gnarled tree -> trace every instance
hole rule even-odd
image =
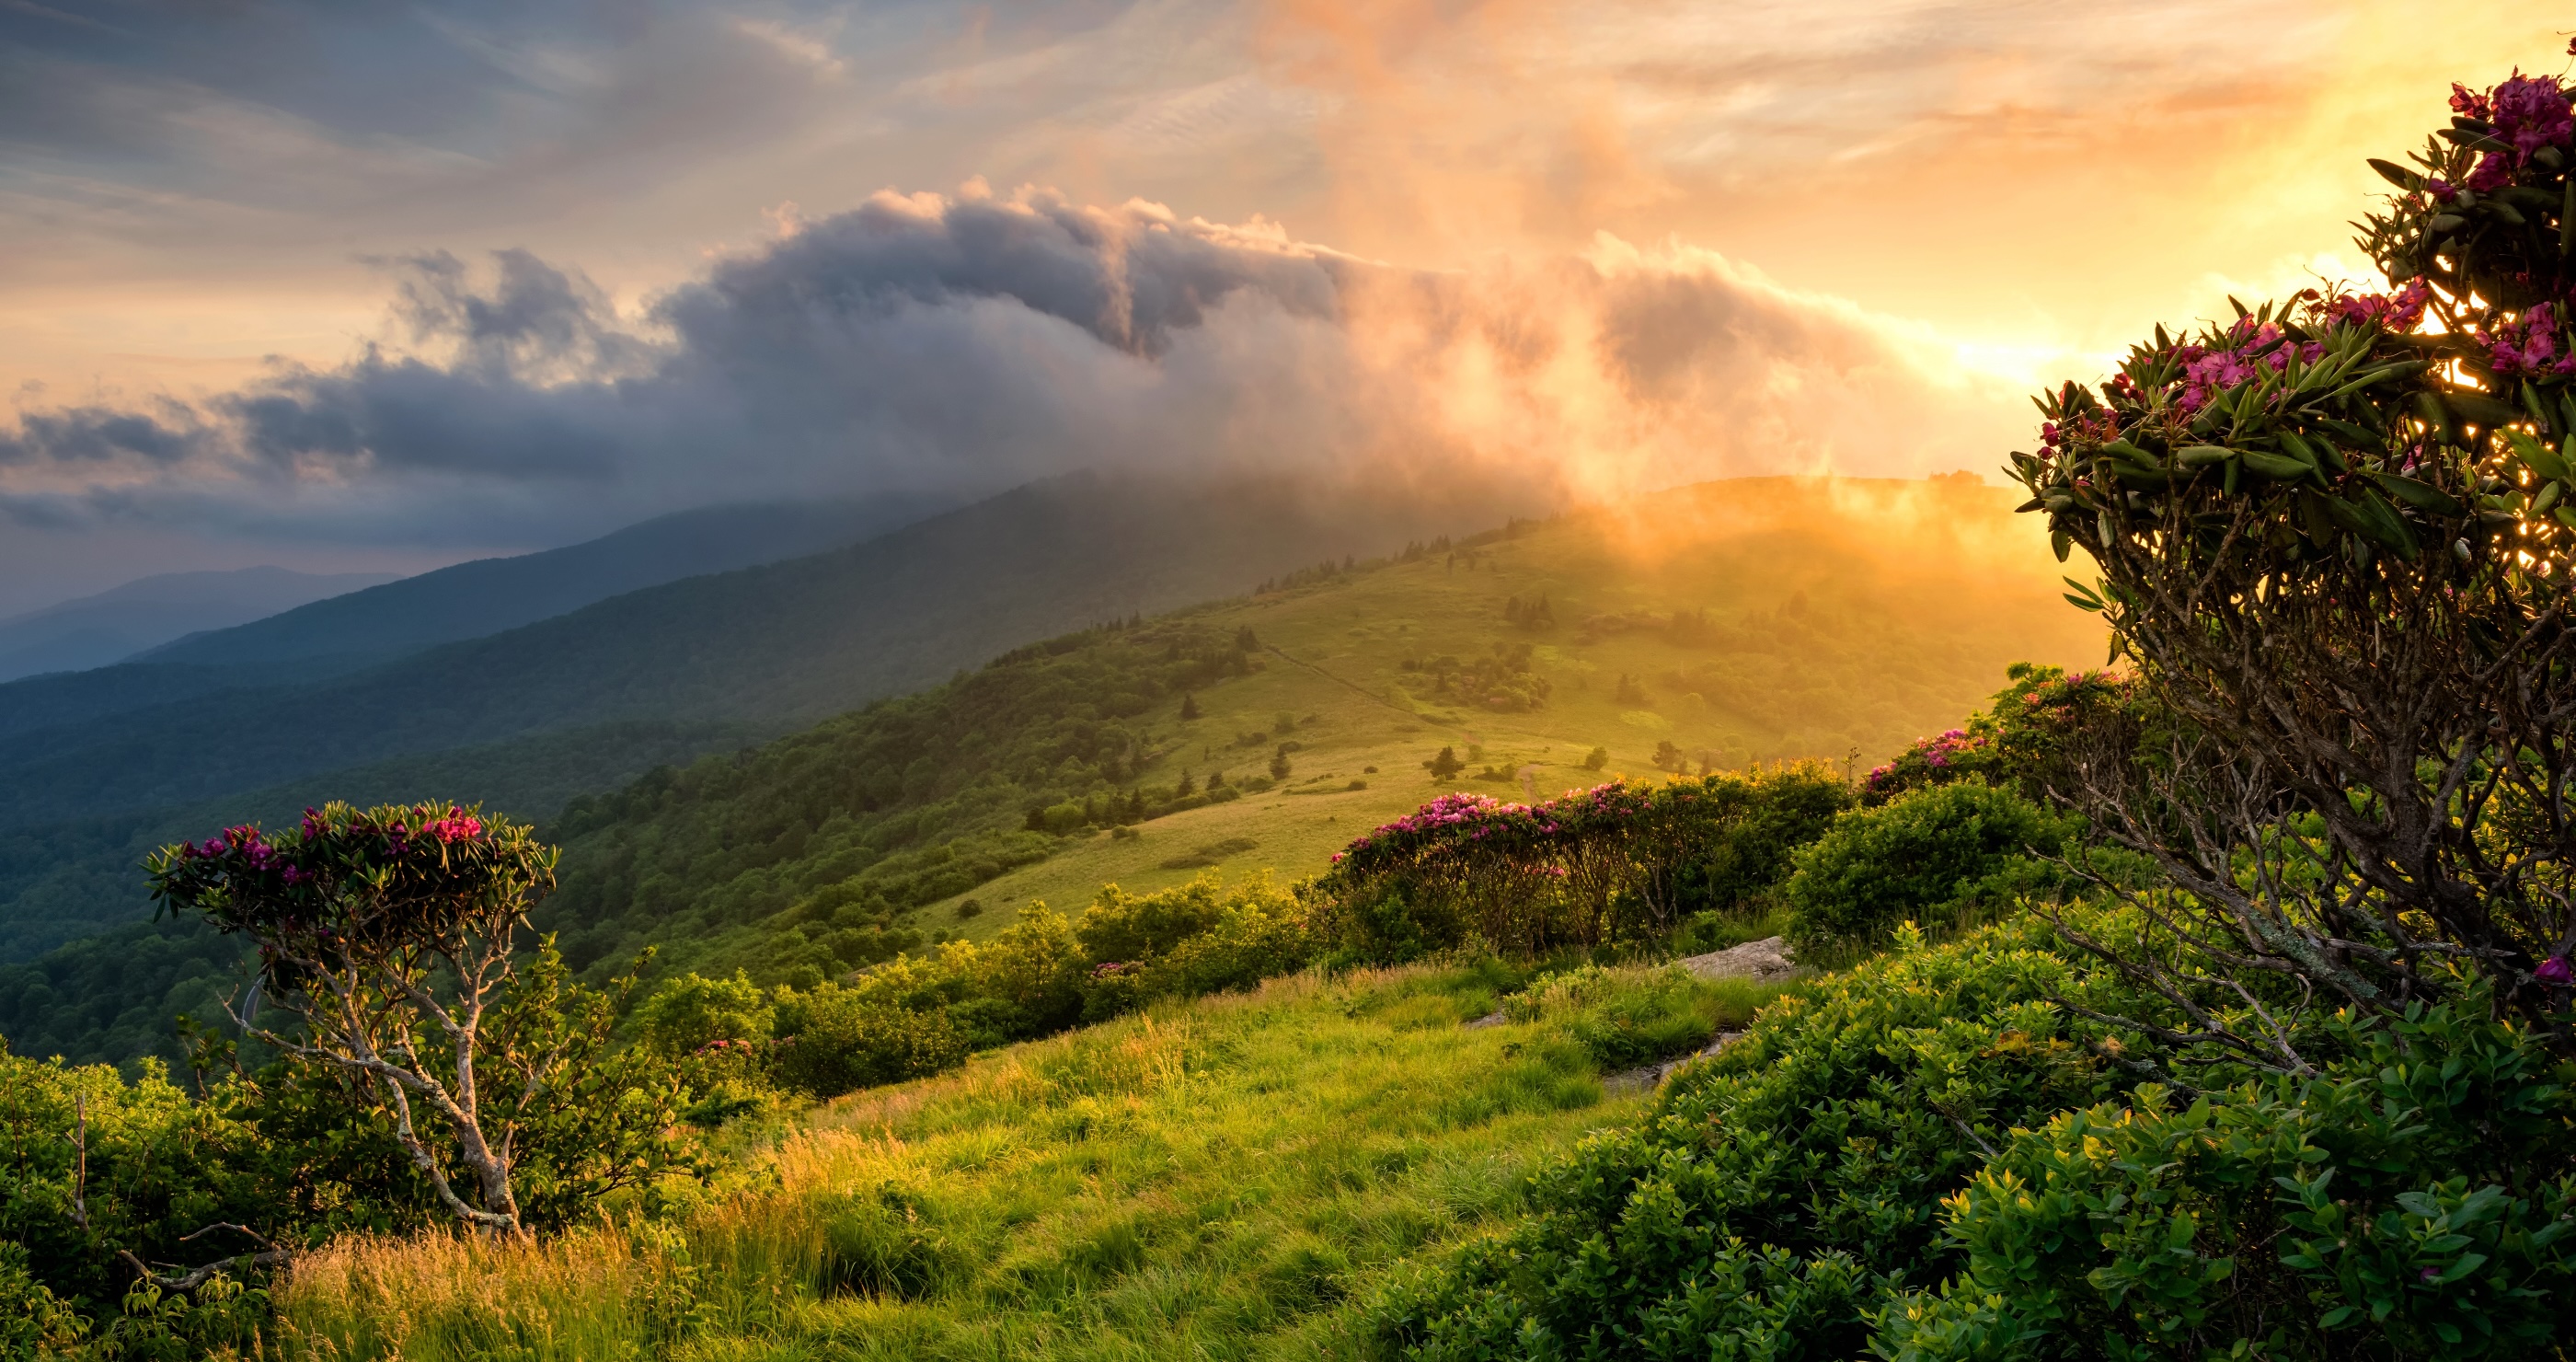
[[[2455,88],[2455,118],[2410,166],[2372,163],[2400,192],[2365,224],[2361,243],[2389,275],[2389,294],[2306,293],[2185,338],[2159,330],[2096,389],[2072,384],[2044,397],[2043,445],[2012,459],[2062,558],[2080,546],[2101,571],[2073,600],[2103,612],[2136,673],[2140,703],[2105,704],[2060,776],[2059,794],[2090,813],[2108,838],[2151,855],[2180,892],[2142,901],[2201,966],[2126,948],[2115,953],[2181,1002],[2218,985],[2244,1001],[2234,1023],[2194,1013],[2255,1061],[2290,1071],[2306,1067],[2245,986],[2266,973],[2368,1012],[2453,993],[2468,965],[2495,981],[2501,1006],[2535,1019],[2563,1008],[2575,941],[2568,790],[2576,723],[2569,584],[2576,520],[2576,360],[2565,313],[2576,288],[2576,199],[2569,95],[2552,78],[2516,78],[2481,96]]]
[[[672,1095],[601,1062],[611,1013],[606,997],[569,985],[559,958],[545,948],[527,963],[515,958],[517,934],[530,906],[554,884],[555,853],[520,825],[447,804],[357,809],[337,803],[309,813],[293,835],[238,826],[207,842],[166,847],[150,863],[153,893],[165,909],[196,912],[221,931],[247,934],[259,947],[258,976],[232,1014],[244,1031],[285,1053],[344,1076],[389,1115],[395,1139],[453,1217],[484,1231],[516,1234],[525,1227],[527,1187],[513,1174],[528,1143],[551,1144],[537,1198],[570,1206],[659,1168]]]

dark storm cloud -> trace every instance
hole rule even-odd
[[[895,490],[969,494],[1080,466],[1250,467],[1444,479],[1481,469],[1577,492],[1607,492],[1746,470],[1901,463],[1985,398],[1852,308],[1787,293],[1709,257],[1603,256],[1453,273],[1398,269],[1136,203],[1101,209],[1038,190],[1000,198],[974,190],[955,198],[889,193],[714,266],[630,316],[581,273],[511,251],[476,269],[443,252],[386,262],[410,350],[371,349],[338,368],[281,367],[261,384],[189,407],[28,411],[0,448],[0,487],[22,515],[187,518],[315,536],[446,535],[486,529],[496,515],[557,537],[714,500]]]
[[[855,211],[819,222],[765,253],[721,264],[706,282],[677,291],[658,311],[689,341],[717,348],[732,344],[748,326],[764,330],[800,316],[841,321],[887,313],[903,303],[936,305],[971,299],[1002,299],[1080,327],[1104,343],[1141,356],[1163,354],[1175,330],[1201,326],[1207,310],[1238,291],[1250,291],[1295,316],[1332,319],[1343,263],[1317,252],[1248,250],[1246,240],[1135,206],[1116,212],[1082,208],[1050,193],[1011,199],[878,196]]]

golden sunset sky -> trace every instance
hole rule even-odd
[[[2536,4],[1539,2],[1535,0],[651,5],[568,0],[407,7],[12,0],[0,6],[0,371],[16,410],[0,422],[0,613],[168,566],[416,567],[578,538],[648,514],[726,499],[944,486],[970,491],[1105,459],[1342,465],[1435,447],[1459,458],[1558,465],[1578,496],[1740,472],[1992,470],[2028,426],[2027,390],[2098,366],[2146,329],[2365,270],[2347,228],[2383,188],[2362,158],[2400,155],[2443,119],[2448,83],[2563,70],[2576,11]]]

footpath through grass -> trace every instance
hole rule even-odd
[[[893,1358],[916,1359],[1331,1357],[1361,1354],[1364,1303],[1390,1266],[1518,1213],[1528,1173],[1590,1131],[1628,1122],[1642,1095],[1604,1091],[1603,1074],[1698,1046],[1717,1028],[1739,1026],[1779,989],[1700,981],[1672,969],[1582,970],[1521,993],[1505,1025],[1463,1028],[1532,981],[1524,971],[1491,963],[1275,980],[1255,992],[1174,1006],[980,1058],[959,1074],[859,1095],[823,1109],[775,1148],[747,1153],[732,1181],[677,1217],[577,1231],[530,1247],[439,1238],[342,1244],[300,1264],[278,1295],[288,1355],[334,1358]]]

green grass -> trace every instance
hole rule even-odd
[[[444,1239],[346,1242],[300,1264],[278,1299],[290,1353],[327,1358],[1019,1358],[1334,1357],[1362,1352],[1364,1306],[1388,1270],[1518,1213],[1528,1173],[1591,1131],[1629,1121],[1643,1096],[1605,1091],[1601,1076],[1640,1057],[1691,1050],[1780,991],[1649,968],[1572,971],[1519,997],[1505,1025],[1463,1030],[1531,982],[1526,970],[1488,963],[1274,980],[1253,994],[1204,999],[978,1058],[964,1072],[836,1102],[766,1151],[743,1151],[736,1178],[660,1225],[628,1220],[524,1246]]]
[[[1229,880],[1269,868],[1288,880],[1322,872],[1343,843],[1449,789],[1547,797],[1621,773],[1652,778],[1659,741],[1728,768],[1807,756],[1872,765],[1976,709],[2017,659],[2080,667],[2100,661],[2100,620],[2062,605],[2051,561],[2000,492],[1910,484],[1759,479],[1680,488],[1632,506],[1531,524],[1468,555],[1395,564],[1185,613],[1224,633],[1249,625],[1265,646],[1263,671],[1198,691],[1199,719],[1180,721],[1175,697],[1140,723],[1162,757],[1145,779],[1259,774],[1282,737],[1304,744],[1283,787],[1144,823],[1137,838],[1078,836],[1049,857],[922,909],[914,926],[979,938],[1010,924],[1012,911],[955,915],[965,900],[1008,910],[1036,900],[1076,912],[1106,882],[1140,893],[1176,886],[1203,871],[1161,864],[1233,840],[1256,846],[1216,859]],[[1404,660],[1483,655],[1497,642],[1527,642],[1552,690],[1541,708],[1503,714],[1432,694],[1428,677],[1403,669]],[[1705,642],[1608,622],[1701,611],[1714,631]],[[1506,622],[1506,602],[1545,596],[1558,623],[1533,632]],[[1421,764],[1446,745],[1471,762],[1461,777],[1435,783]],[[1609,752],[1601,772],[1582,765],[1596,744]],[[1643,698],[1619,698],[1620,676],[1633,677]],[[1272,732],[1282,711],[1302,720],[1291,733]],[[1488,765],[1528,779],[1478,779]]]

